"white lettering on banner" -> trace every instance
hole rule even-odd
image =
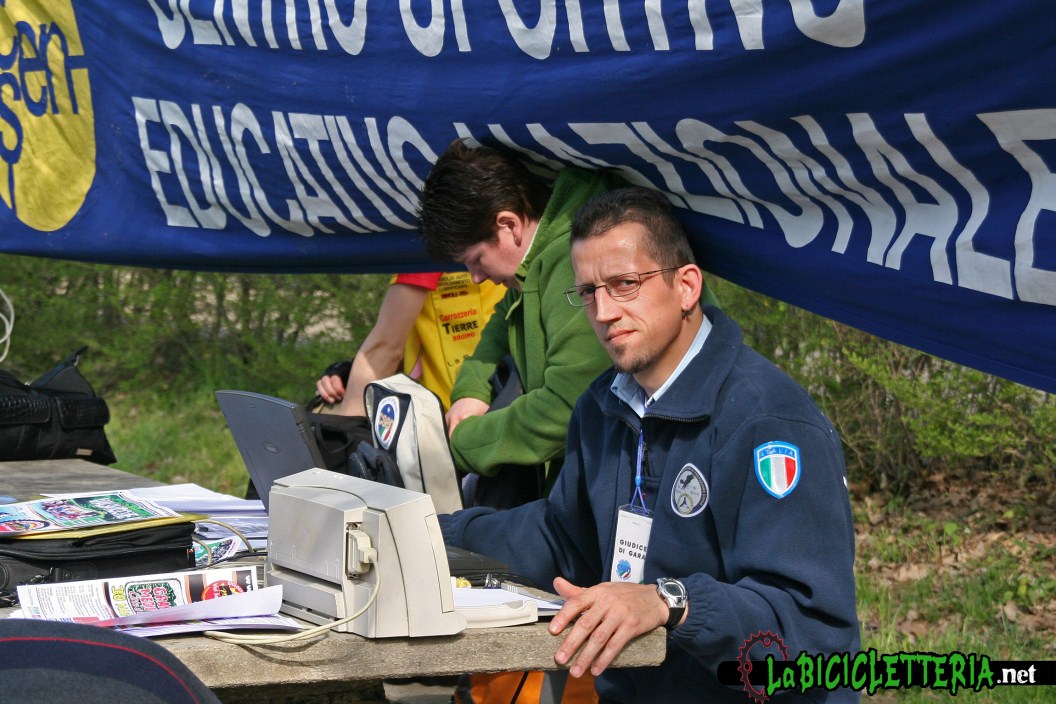
[[[664,179],[670,192],[680,193],[686,190],[672,163],[666,159],[650,150],[644,140],[629,125],[608,123],[602,124],[590,123],[592,124],[574,124],[569,126],[590,145],[607,144],[621,144],[639,159],[657,169]],[[638,170],[626,166],[622,169],[624,176],[633,183],[652,187],[652,182]],[[680,207],[686,207],[685,201],[676,195],[669,193],[669,197]]]
[[[790,0],[794,22],[804,35],[819,42],[842,48],[849,48],[857,46],[863,42],[865,34],[865,23],[864,0],[840,0],[835,10],[825,17],[820,17],[815,13],[813,0]]]
[[[890,268],[900,269],[902,254],[916,235],[930,236],[935,240],[931,248],[931,263],[935,280],[945,283],[953,283],[946,247],[957,221],[957,208],[953,196],[931,178],[916,171],[904,156],[888,143],[879,132],[868,115],[862,114],[849,115],[855,140],[867,157],[877,180],[890,189],[903,207],[905,218],[903,227],[892,247],[885,242],[880,244],[888,251],[883,262]],[[905,181],[914,183],[930,195],[935,204],[919,202]],[[889,164],[895,168],[897,175],[891,173]]]
[[[412,0],[400,0],[400,9],[405,33],[416,50],[421,54],[428,57],[437,56],[443,48],[445,29],[444,0],[428,0],[431,12],[429,24],[422,26],[418,24],[411,10]],[[461,0],[452,0],[456,39],[459,51],[465,52],[470,50],[467,28]]]
[[[715,185],[715,179],[729,184],[733,191],[733,198],[745,213],[749,223],[755,227],[762,227],[761,216],[754,203],[759,200],[749,193],[737,172],[727,158],[703,146],[709,141],[719,142],[724,135],[718,130],[698,120],[686,119],[680,121],[676,126],[675,131],[683,149],[691,156],[684,156],[672,150],[671,153],[691,161],[706,174],[714,187],[721,192]],[[738,218],[736,222],[744,222]]]
[[[169,0],[169,10],[170,14],[166,14],[165,10],[159,6],[157,0],[147,0],[154,11],[157,18],[159,30],[166,47],[173,50],[181,45],[185,36],[187,27],[185,18],[180,14],[175,0]]]
[[[781,227],[787,243],[793,247],[803,247],[814,241],[824,224],[824,215],[819,205],[809,198],[792,182],[784,163],[771,157],[769,153],[753,139],[739,136],[727,136],[728,142],[745,148],[770,171],[778,188],[799,210],[798,214],[772,201],[764,200],[757,201],[768,210]]]
[[[754,50],[764,48],[763,37],[763,13],[762,0],[730,0],[731,7],[735,15],[738,30],[744,49]]]
[[[326,116],[326,121],[331,140],[340,162],[346,173],[350,175],[360,192],[364,193],[381,215],[394,226],[405,229],[413,229],[413,225],[398,218],[388,204],[368,183],[372,183],[378,186],[386,196],[400,204],[408,212],[413,212],[413,206],[408,206],[405,196],[397,191],[383,178],[378,173],[357,144],[350,124],[345,117]],[[350,151],[356,164],[366,177],[366,181],[347,158]]]
[[[837,229],[831,251],[844,253],[850,240],[853,219],[845,206],[831,194],[846,194],[846,190],[834,182],[817,161],[801,152],[787,136],[780,132],[751,121],[740,121],[736,125],[764,140],[769,148],[789,168],[799,190],[809,196],[812,200],[822,203],[835,215],[837,222]],[[814,232],[811,236],[798,238],[801,243],[789,242],[793,246],[804,246],[814,239],[818,232]]]
[[[329,196],[319,185],[310,169],[306,166],[294,144],[294,139],[283,113],[276,111],[272,113],[276,141],[284,167],[297,196],[297,201],[288,201],[292,210],[298,202],[306,210],[307,219],[315,228],[328,233],[333,232],[321,222],[323,217],[329,217],[351,230],[363,233],[363,229],[352,225]],[[311,140],[315,137],[310,130],[304,128],[308,120],[301,121],[301,115],[291,115],[291,119],[299,128],[297,137],[308,138],[310,152],[312,148]],[[309,187],[313,193],[308,192]]]
[[[321,151],[321,143],[330,141],[330,133],[322,116],[299,114],[290,116],[290,122],[293,127],[293,137],[305,140],[315,164],[319,169],[325,181],[345,207],[356,224],[350,224],[342,213],[319,186],[315,185],[317,195],[313,199],[318,205],[316,218],[311,221],[316,223],[319,217],[329,215],[339,222],[347,223],[349,229],[356,232],[380,231],[381,228],[365,219],[349,193],[327,162]],[[314,182],[307,168],[302,163],[300,168],[306,175],[306,180]],[[281,113],[272,113],[278,124],[282,119]],[[294,150],[294,144],[291,138],[288,149]],[[320,223],[317,228],[327,231]],[[279,129],[277,125],[275,134],[279,134]]]
[[[712,215],[731,221],[744,223],[743,209],[738,207],[743,199],[731,192],[715,167],[709,162],[694,155],[679,154],[658,135],[647,122],[634,122],[632,127],[648,144],[653,149],[664,155],[687,159],[695,163],[705,175],[712,187],[719,195],[706,195],[686,194],[687,189],[682,184],[681,178],[676,172],[670,178],[665,175],[665,182],[671,188],[676,188],[688,204],[689,208],[694,211]]]
[[[795,25],[807,37],[818,42],[841,48],[857,46],[864,40],[865,30],[864,0],[840,0],[836,9],[824,18],[817,15],[810,0],[789,0]],[[538,0],[538,20],[534,27],[528,27],[512,0],[499,0],[510,35],[523,52],[536,59],[546,59],[551,55],[557,34],[558,0]],[[762,0],[730,0],[742,46],[747,50],[764,49],[763,32],[764,11]],[[713,50],[714,36],[704,0],[685,0],[686,16],[693,31],[695,50]],[[604,0],[604,15],[606,32],[612,49],[619,52],[628,52],[632,50],[627,38],[619,0]],[[660,0],[645,0],[644,9],[653,51],[666,51],[670,48]],[[589,52],[579,0],[563,0],[570,42],[576,52]]]
[[[1056,109],[1038,109],[982,114],[978,116],[996,136],[1000,146],[1017,160],[1030,177],[1032,186],[1030,199],[1018,223],[1015,238],[1016,261],[1015,270],[1017,290],[1022,300],[1053,305],[1056,301],[1056,272],[1039,269],[1034,267],[1036,224],[1042,210],[1056,211],[1056,176],[1041,157],[1026,144],[1030,141],[1056,140]]]
[[[185,115],[180,108],[170,101],[160,101],[160,120],[167,130],[173,148],[170,152],[177,177],[186,200],[195,219],[204,227],[210,229],[222,229],[226,223],[226,215],[217,201],[215,191],[212,186],[211,168],[203,148]],[[199,167],[200,183],[207,205],[200,205],[192,190],[192,186],[187,177],[187,170],[184,166],[181,136],[183,136],[194,152]]]
[[[329,36],[340,50],[353,56],[363,52],[368,21],[367,0],[213,0],[211,13],[207,3],[188,0],[146,0],[154,11],[165,46],[174,50],[189,40],[193,45],[259,47],[258,35],[269,49],[330,51]],[[590,52],[580,0],[536,0],[529,2],[498,0],[509,37],[522,52],[538,60],[549,59],[557,42],[567,40],[577,54]],[[458,52],[471,52],[470,26],[462,0],[400,0],[398,7],[403,32],[410,47],[425,57],[437,57],[446,45],[449,15]],[[822,18],[815,12],[813,0],[788,0],[795,26],[807,39],[839,48],[860,46],[866,34],[864,0],[839,0],[835,9]],[[603,0],[603,18],[609,46],[597,51],[670,51],[663,0],[644,0],[641,8],[635,7],[634,21],[645,21],[651,46],[631,46],[625,26],[626,8],[617,0]],[[735,25],[742,48],[749,50],[764,49],[764,11],[763,0],[730,0],[728,9],[714,3],[710,14],[732,13],[734,21],[719,24],[728,32]],[[668,0],[668,22],[687,22],[694,38],[694,48],[699,51],[713,51],[715,40],[706,0]],[[272,11],[281,12],[285,35],[277,32]],[[525,15],[538,18],[532,27],[526,23],[519,8],[527,5]],[[301,35],[305,24],[310,27],[310,43]],[[298,13],[307,9],[308,23],[301,23]],[[429,10],[424,24],[419,22],[423,6]],[[392,37],[379,37],[381,41],[392,43]],[[559,26],[567,36],[558,33]]]
[[[543,164],[552,165],[550,154],[562,162],[592,167],[614,167],[633,181],[665,190],[675,203],[683,202],[694,211],[763,229],[756,204],[772,214],[788,246],[801,247],[814,242],[821,230],[820,216],[831,216],[836,223],[832,252],[846,253],[853,236],[854,212],[863,213],[869,226],[856,228],[868,234],[867,262],[898,270],[911,243],[918,237],[931,238],[928,257],[933,280],[1002,297],[1056,306],[1056,272],[1039,268],[1035,261],[1036,223],[1042,210],[1056,210],[1056,175],[1026,143],[1033,140],[1056,140],[1056,109],[987,114],[980,117],[1031,177],[1032,193],[1016,232],[1014,262],[976,250],[973,241],[989,211],[990,196],[974,174],[957,161],[919,113],[903,116],[914,138],[934,162],[930,174],[952,177],[969,201],[968,212],[961,212],[954,195],[928,173],[916,154],[915,166],[880,134],[869,114],[847,114],[855,144],[870,165],[870,175],[856,175],[849,159],[834,147],[816,119],[806,115],[790,120],[805,132],[818,154],[809,156],[795,147],[789,135],[747,120],[736,124],[749,135],[729,135],[699,120],[683,119],[674,127],[678,145],[667,143],[647,124],[571,124],[567,127],[589,144],[621,145],[628,150],[628,158],[603,161],[550,134],[542,124],[526,125],[542,153],[522,144],[514,144],[502,125],[488,125],[492,137]],[[758,183],[760,163],[772,177],[773,194],[765,198],[748,188],[740,173],[752,173]],[[706,175],[691,192],[680,172],[688,163]],[[726,148],[721,152],[708,144],[738,146],[755,163],[743,162]],[[626,164],[651,165],[660,175],[659,181],[651,181],[639,170]],[[455,125],[460,136],[480,141],[465,124]],[[777,203],[774,196],[783,196],[798,207],[795,212]],[[932,199],[921,203],[910,186]],[[700,192],[701,185],[711,186],[712,193]],[[723,199],[736,206],[719,206]],[[1008,272],[1014,267],[1015,286]]]
[[[265,236],[269,234],[270,230],[253,200],[250,182],[242,165],[243,160],[236,156],[225,123],[225,118],[221,109],[214,106],[213,115],[222,148],[236,176],[239,193],[247,213],[242,213],[235,208],[228,197],[219,162],[209,145],[205,151],[212,155],[211,164],[214,186],[225,208],[255,234]],[[206,135],[206,129],[200,118],[201,112],[197,105],[194,108],[196,129],[197,127],[199,134]],[[233,120],[238,119],[233,112]]]
[[[894,210],[875,189],[861,183],[846,158],[833,147],[817,121],[810,116],[800,116],[792,120],[801,126],[807,134],[812,144],[833,167],[836,175],[844,187],[837,186],[835,182],[824,181],[820,183],[831,193],[841,196],[859,208],[866,216],[870,223],[871,239],[867,254],[867,262],[881,264],[883,260],[883,252],[887,244],[893,239],[897,220]],[[832,251],[845,252],[850,239],[838,233]]]
[[[403,150],[414,147],[424,158],[435,162],[436,156],[409,122],[396,116],[387,123],[387,140],[383,140],[375,119],[364,121],[372,150],[369,156],[360,148],[347,117],[272,112],[273,144],[269,144],[258,118],[247,106],[238,103],[231,111],[228,123],[220,106],[212,106],[212,124],[203,119],[201,106],[190,105],[190,119],[185,108],[173,102],[132,97],[139,138],[151,185],[169,226],[223,230],[230,214],[257,235],[268,236],[274,227],[304,236],[333,232],[330,223],[352,232],[381,232],[391,229],[366,217],[367,204],[356,199],[363,198],[392,226],[413,230],[413,218],[404,221],[396,211],[413,216],[416,199],[407,197],[411,189],[421,187],[422,179],[411,172]],[[278,215],[254,168],[277,156],[296,197],[284,199],[289,216]],[[388,179],[380,175],[370,158],[380,164]],[[237,207],[229,195],[237,192],[241,202]],[[214,147],[213,136],[223,151],[219,154]],[[187,153],[194,154],[194,163],[186,162]],[[247,146],[254,148],[252,158]]]
[[[396,166],[413,191],[410,199],[412,211],[416,208],[419,193],[424,186],[424,180],[409,167],[410,160],[404,157],[404,148],[408,146],[414,147],[423,158],[429,163],[433,163],[437,160],[438,156],[408,120],[398,116],[388,122],[387,131],[388,137],[387,152],[393,155]]]
[[[354,8],[351,21],[347,24],[343,22],[336,5],[336,0],[325,0],[325,5],[329,26],[342,50],[351,55],[358,55],[362,50],[364,45],[366,28],[366,0],[355,0]]]
[[[366,118],[364,122],[368,133],[368,138],[376,156],[384,171],[396,188],[396,198],[403,207],[410,212],[414,211],[417,200],[416,194],[398,173],[392,161],[388,156],[382,141],[376,118]],[[390,125],[396,120],[401,128],[408,123],[397,117],[390,121]]]
[[[513,0],[498,0],[511,36],[522,51],[532,57],[538,59],[544,59],[549,56],[556,32],[557,12],[555,0],[539,0],[539,18],[535,26],[530,28],[524,23]],[[579,10],[577,1],[575,9]]]
[[[959,285],[976,290],[1012,299],[1011,267],[1008,261],[975,251],[972,240],[989,209],[989,195],[973,173],[960,164],[931,130],[924,114],[908,114],[906,118],[916,139],[926,148],[936,164],[957,180],[969,196],[971,203],[970,215],[956,241],[955,252]]]
[[[983,114],[978,117],[1029,177],[1031,191],[1012,240],[1004,248],[991,227],[985,251],[975,243],[991,210],[991,195],[976,175],[956,158],[922,114],[904,114],[905,130],[896,147],[868,113],[846,114],[845,136],[838,149],[815,116],[792,117],[784,131],[753,121],[738,121],[726,132],[697,119],[679,119],[667,138],[647,122],[487,125],[488,136],[526,156],[539,171],[555,172],[564,164],[618,169],[629,181],[662,190],[680,208],[758,229],[770,228],[790,247],[824,246],[840,256],[859,251],[867,263],[901,271],[908,257],[928,263],[932,280],[1001,297],[1056,306],[1056,271],[1044,270],[1037,255],[1043,212],[1056,210],[1056,176],[1029,143],[1056,140],[1056,108]],[[246,105],[208,109],[139,97],[133,99],[141,149],[151,184],[168,225],[220,230],[233,218],[263,237],[275,228],[303,235],[341,231],[360,233],[411,230],[424,170],[438,155],[411,122],[398,115],[386,121],[366,117],[354,127],[346,116],[272,112],[270,134]],[[485,141],[462,122],[453,129],[462,138]],[[261,183],[256,172],[285,174],[286,182]],[[282,199],[288,216],[280,216],[271,204]],[[508,129],[514,126],[528,135],[515,140]]]
[[[232,110],[230,137],[235,146],[234,152],[238,160],[234,170],[240,169],[246,176],[253,195],[252,201],[258,205],[262,213],[281,228],[307,237],[312,234],[312,230],[300,217],[300,208],[294,203],[286,201],[291,213],[291,218],[282,218],[273,210],[258,179],[248,156],[243,138],[247,133],[251,136],[261,154],[270,154],[270,149],[264,137],[261,126],[254,113],[246,106],[239,104]],[[220,117],[223,113],[214,106],[214,117]],[[216,126],[223,124],[218,121]]]
[[[282,5],[287,43],[283,46],[297,50],[303,50],[298,14],[298,5],[307,7],[313,49],[321,51],[329,50],[323,19],[331,35],[343,51],[355,55],[362,50],[366,28],[366,0],[213,0],[212,15],[202,15],[203,9],[191,7],[191,0],[147,0],[156,15],[159,28],[166,46],[175,50],[186,40],[189,27],[192,44],[198,45],[234,45],[239,42],[251,47],[259,46],[254,31],[262,32],[268,48],[279,49],[280,45],[272,13],[273,3]],[[344,5],[352,5],[352,18],[346,24],[337,5],[339,1]],[[228,28],[228,18],[233,20],[237,33],[237,39]]]
[[[169,202],[162,187],[160,174],[172,174],[172,163],[169,157],[169,152],[151,148],[149,142],[147,132],[147,122],[160,123],[160,115],[158,101],[133,98],[140,145],[150,177],[153,189],[161,207],[166,216],[166,223],[172,226],[193,227],[197,225],[188,208]]]

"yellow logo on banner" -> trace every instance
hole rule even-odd
[[[53,231],[67,224],[81,207],[95,175],[94,117],[86,62],[70,0],[0,0],[0,196],[20,221],[37,230]]]

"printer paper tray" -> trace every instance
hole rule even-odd
[[[462,606],[456,607],[456,611],[464,616],[467,622],[467,628],[486,628],[518,625],[537,622],[538,618],[538,611],[537,604],[530,600],[520,600],[499,604],[491,604],[472,606]]]

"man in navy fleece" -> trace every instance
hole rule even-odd
[[[841,445],[835,430],[802,387],[742,342],[739,327],[718,309],[699,305],[704,277],[664,196],[648,189],[628,187],[599,196],[581,207],[572,226],[572,256],[576,285],[567,292],[570,304],[583,308],[615,367],[597,378],[578,401],[569,425],[565,462],[553,492],[547,498],[505,511],[476,508],[441,517],[445,540],[507,561],[514,572],[557,591],[566,602],[549,626],[555,636],[569,628],[554,657],[573,676],[593,672],[602,702],[745,702],[745,691],[717,682],[718,663],[736,660],[741,646],[754,634],[769,632],[780,637],[791,655],[855,651],[860,647],[853,575],[854,537]],[[657,668],[605,669],[629,640],[662,625],[670,631],[665,662]],[[811,690],[812,700],[857,701],[857,692]]]

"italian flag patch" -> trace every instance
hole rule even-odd
[[[798,447],[789,443],[780,441],[771,441],[758,446],[754,451],[756,476],[765,491],[778,499],[785,497],[795,488],[801,475],[801,467]]]

